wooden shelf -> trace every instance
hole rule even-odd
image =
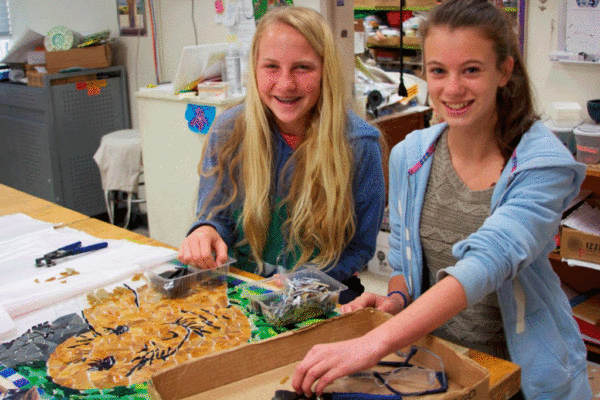
[[[369,10],[400,10],[400,0],[354,0],[354,9]],[[432,8],[437,4],[437,0],[405,0],[404,10],[412,10],[416,11],[421,10],[428,10]]]
[[[585,343],[587,351],[594,354],[595,355],[600,355],[600,346],[597,345],[592,343],[586,342]]]
[[[552,261],[556,261],[560,262],[562,258],[559,252],[551,252],[549,255],[549,259]]]
[[[561,282],[578,293],[585,293],[600,286],[600,271],[595,269],[573,266],[572,268],[562,261],[562,256],[556,252],[549,253],[549,259],[554,270],[560,278]],[[588,163],[587,168],[586,178],[581,186],[582,190],[592,190],[594,196],[600,196],[600,164],[589,165]],[[600,356],[600,346],[585,341],[585,343],[589,358],[590,354],[596,357]]]
[[[596,195],[600,196],[600,164],[588,164],[587,167],[586,178],[581,186],[582,190],[590,190],[594,191]]]
[[[399,66],[401,61],[397,60],[378,60],[378,63],[382,64]],[[417,62],[403,61],[403,65],[407,66],[411,67],[410,66],[422,68],[422,62]]]
[[[366,47],[377,47],[396,48],[400,48],[400,38],[397,36],[388,36],[382,39],[378,39],[374,36],[370,36],[367,38]],[[415,49],[417,50],[421,48],[421,40],[419,37],[411,36],[403,36],[403,48],[410,49]]]
[[[588,167],[587,172],[587,177],[595,177],[600,178],[600,164],[588,164],[587,167]],[[600,187],[598,188],[599,190],[600,188]]]

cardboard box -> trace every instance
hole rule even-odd
[[[567,259],[575,259],[600,264],[600,236],[598,235],[589,234],[563,226],[561,229],[561,250],[560,248],[561,257]]]
[[[187,362],[153,375],[148,385],[148,392],[153,400],[206,399],[215,400],[246,399],[251,400],[272,398],[276,390],[292,390],[290,378],[296,365],[313,345],[351,339],[362,335],[391,318],[389,314],[370,309],[363,309],[354,313],[332,318],[308,327],[284,333],[273,338],[249,344]],[[457,400],[464,399],[487,400],[489,396],[489,372],[483,367],[464,354],[460,354],[442,341],[431,336],[427,336],[415,344],[426,348],[442,358],[449,383],[449,390],[445,393],[419,396],[419,400]]]
[[[389,47],[400,47],[400,38],[397,36],[387,36],[383,39],[379,39],[375,36],[368,36],[367,39],[367,46],[371,46],[378,47],[376,46]],[[420,48],[421,44],[421,38],[416,36],[404,36],[403,41],[403,47],[409,48]]]
[[[410,10],[429,10],[434,7],[442,1],[440,0],[405,0],[405,7],[403,8]]]
[[[354,0],[354,8],[362,8],[383,9],[390,8],[399,9],[399,0]],[[438,2],[438,0],[405,0],[404,10],[428,10],[434,7]]]
[[[44,78],[47,74],[35,71],[29,71],[31,72],[27,72],[27,84],[28,86],[37,87],[44,87]]]
[[[561,226],[560,253],[562,258],[569,259],[574,259],[600,264],[600,235],[585,233],[565,226]],[[595,208],[600,208],[600,198],[591,195],[591,197],[585,197],[585,201],[581,204],[569,214],[569,217],[576,212],[578,208],[583,206]]]
[[[87,69],[108,67],[112,65],[112,50],[108,44],[92,46],[61,51],[46,51],[46,68],[49,74],[57,73],[63,70],[77,67]]]
[[[35,87],[44,87],[44,78],[47,74],[38,70],[39,69],[43,70],[43,66],[31,65],[27,64],[26,67],[26,71],[27,85]]]

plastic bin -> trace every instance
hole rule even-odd
[[[577,103],[567,102],[554,102],[551,107],[550,114],[551,117],[556,126],[563,128],[573,128],[578,125],[582,122],[581,109],[581,105]]]
[[[338,303],[340,292],[348,288],[346,286],[317,269],[313,268],[307,268],[286,274],[281,274],[259,281],[246,283],[240,286],[241,296],[250,300],[250,311],[262,314],[271,325],[279,327],[317,317],[335,309]]]
[[[576,141],[576,157],[577,161],[588,164],[595,164],[600,162],[600,125],[583,124],[574,129],[573,133],[574,133]]]
[[[553,120],[549,119],[549,120],[543,122],[559,139],[569,150],[573,155],[576,155],[576,143],[575,136],[573,132],[574,128],[570,127],[560,127],[555,124]]]
[[[199,284],[212,284],[224,279],[229,271],[229,266],[237,260],[230,257],[226,263],[214,269],[199,269],[189,266],[184,265],[176,259],[168,261],[157,266],[146,272],[146,275],[154,288],[167,297],[172,298],[185,296],[190,290]]]

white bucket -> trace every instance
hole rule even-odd
[[[552,119],[544,121],[544,123],[559,139],[569,150],[574,156],[576,153],[576,142],[573,127],[560,127],[555,124]]]
[[[582,124],[573,130],[576,141],[576,157],[577,161],[588,164],[595,164],[600,162],[600,125]]]

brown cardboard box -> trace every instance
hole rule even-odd
[[[28,86],[39,87],[44,87],[44,78],[47,74],[35,71],[28,71],[26,76],[27,78],[27,84]]]
[[[385,9],[391,7],[395,9],[399,8],[400,3],[399,0],[354,0],[354,8],[362,8]],[[406,10],[428,10],[434,7],[438,2],[438,0],[405,0],[405,6],[404,4]]]
[[[600,264],[600,236],[586,233],[565,226],[561,226],[560,254],[562,258],[569,259],[575,259]],[[600,198],[593,196],[585,198],[584,202],[593,207],[598,208],[600,207]]]
[[[65,69],[78,67],[87,69],[92,68],[104,68],[112,65],[112,51],[108,44],[92,46],[61,51],[46,52],[46,68],[49,74],[53,74]]]
[[[204,399],[217,400],[244,400],[271,399],[277,389],[292,390],[290,377],[296,365],[313,345],[351,339],[362,335],[389,319],[391,315],[371,309],[364,309],[353,313],[335,317],[308,327],[285,333],[270,339],[240,346],[236,348],[190,361],[153,375],[148,387],[148,392],[154,400]],[[416,343],[434,352],[442,358],[449,383],[449,389],[447,393],[419,396],[420,400],[453,400],[466,399],[487,400],[489,396],[489,372],[484,368],[464,354],[460,354],[442,341],[430,335]]]
[[[33,65],[26,65],[26,71],[27,85],[35,87],[44,87],[44,78],[47,74],[43,72],[38,72],[35,68],[37,67]]]
[[[562,226],[561,231],[561,250],[560,248],[561,257],[567,259],[575,259],[595,263],[600,263],[600,236],[586,233],[573,229]]]
[[[375,46],[396,47],[400,47],[400,38],[397,36],[388,36],[382,39],[378,39],[374,36],[368,36],[367,39],[367,46]],[[403,46],[406,47],[416,48],[420,48],[421,44],[421,38],[414,36],[404,36],[403,41]]]
[[[405,0],[405,9],[412,10],[428,10],[434,7],[439,3],[442,1],[440,0]]]

